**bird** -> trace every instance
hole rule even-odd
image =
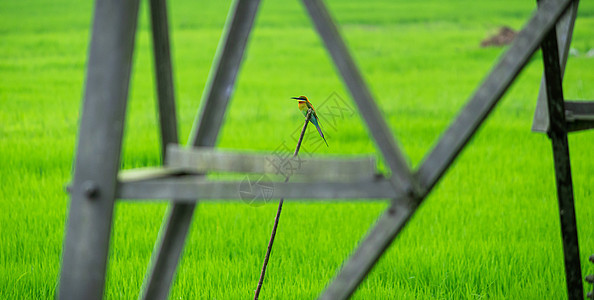
[[[316,127],[320,135],[328,147],[329,147],[327,142],[325,138],[319,125],[319,119],[317,115],[313,106],[306,96],[301,96],[297,97],[292,97],[291,99],[299,100],[298,105],[299,110],[303,113],[303,115],[307,117],[307,113],[310,108],[312,111],[309,121]]]

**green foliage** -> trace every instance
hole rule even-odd
[[[538,53],[477,135],[354,295],[356,299],[389,298],[563,298],[566,294],[551,150],[546,136],[529,132],[542,69]],[[30,0],[0,2],[0,232],[0,299],[51,299],[56,291],[68,200],[64,187],[70,179],[87,55],[92,6],[89,1],[51,1]],[[415,168],[504,50],[478,47],[481,40],[504,24],[520,29],[536,4],[528,1],[429,1],[419,3],[408,1],[330,1],[329,5],[388,123]],[[307,95],[315,106],[334,92],[353,105],[300,3],[265,0],[258,16],[219,143],[224,148],[272,151],[284,143],[293,148],[291,135],[304,119],[289,97]],[[235,299],[253,296],[276,209],[275,202],[256,208],[240,203],[229,204],[201,203],[198,207],[171,297],[175,299],[217,298]],[[312,298],[321,292],[387,204],[362,200],[351,204],[286,203],[261,298],[295,299]],[[229,4],[222,1],[172,1],[169,5],[180,138],[185,143],[199,103]],[[133,298],[138,295],[166,204],[116,204],[106,291],[107,298]],[[148,7],[143,1],[135,54],[122,163],[124,169],[160,164]],[[594,183],[593,132],[571,134],[570,141],[582,262],[594,251],[594,209],[591,202]],[[374,145],[357,115],[342,117],[334,129],[323,123],[330,147],[320,147],[318,153],[375,153]],[[570,99],[594,99],[594,58],[570,57],[565,78],[565,96]],[[594,5],[583,0],[572,47],[584,53],[593,47]],[[591,264],[583,263],[583,273],[594,273]]]

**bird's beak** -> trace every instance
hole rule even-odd
[[[303,100],[297,97],[293,97],[289,99],[301,100]]]

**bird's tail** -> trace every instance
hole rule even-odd
[[[314,124],[316,127],[320,135],[323,139],[327,146],[328,148],[329,146],[323,134],[319,125],[320,124]]]

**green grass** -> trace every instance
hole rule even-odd
[[[355,299],[434,298],[558,299],[566,297],[561,242],[550,144],[545,136],[529,132],[542,69],[541,56],[537,53],[492,115],[354,295]],[[92,8],[90,1],[29,1],[1,1],[0,6],[0,299],[38,299],[55,297],[68,202],[64,187],[70,180],[84,78]],[[504,50],[479,48],[480,41],[504,23],[520,29],[536,4],[530,1],[452,1],[444,2],[434,0],[414,3],[407,1],[332,1],[328,3],[383,113],[413,167],[417,166]],[[352,106],[349,95],[333,67],[302,6],[297,2],[265,0],[258,16],[219,143],[224,148],[272,151],[284,143],[292,149],[291,135],[303,119],[288,97],[306,94],[315,105],[335,92]],[[275,202],[256,208],[240,203],[227,204],[205,203],[199,204],[171,295],[173,299],[213,298],[222,299],[248,298],[253,296],[276,209]],[[347,203],[286,203],[261,298],[292,299],[315,298],[330,280],[386,206],[386,202],[361,202]],[[170,5],[175,83],[181,139],[186,142],[198,106],[229,4],[215,1],[196,4],[192,1],[173,1]],[[166,204],[116,204],[106,290],[108,299],[135,298],[139,292]],[[147,4],[143,2],[135,53],[122,165],[126,169],[160,164]],[[594,209],[592,199],[594,181],[593,132],[571,134],[570,141],[583,274],[594,273],[586,258],[594,252]],[[357,113],[339,120],[335,129],[327,128],[329,148],[319,148],[319,153],[377,153]],[[567,99],[594,99],[594,58],[570,57],[563,87]],[[594,47],[594,4],[582,1],[572,46],[583,53]]]

